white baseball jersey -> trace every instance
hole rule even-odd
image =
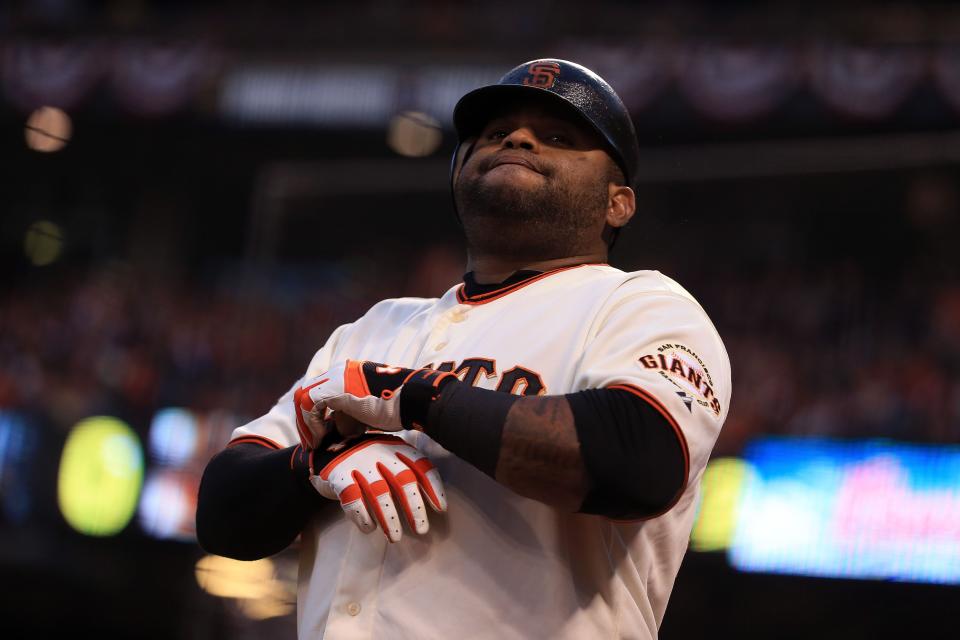
[[[304,377],[318,376],[332,364],[351,357],[412,368],[428,366],[455,371],[468,384],[519,394],[564,394],[590,388],[622,387],[633,391],[668,415],[688,454],[688,482],[678,502],[664,514],[643,521],[617,522],[598,516],[567,513],[514,493],[419,432],[403,432],[401,436],[432,459],[444,480],[449,505],[447,514],[433,514],[427,535],[406,534],[398,544],[389,544],[382,533],[364,534],[335,507],[323,512],[302,532],[298,601],[299,638],[366,639],[514,639],[655,638],[687,544],[698,501],[699,481],[730,405],[730,363],[721,339],[701,306],[676,282],[654,270],[627,273],[606,265],[582,265],[554,270],[470,299],[459,284],[437,299],[404,298],[381,301],[354,323],[339,327],[313,358]],[[290,390],[268,414],[236,430],[233,439],[258,435],[285,447],[299,443]]]

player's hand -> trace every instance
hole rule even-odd
[[[323,496],[333,500],[339,500],[346,515],[366,534],[379,527],[391,542],[398,542],[402,536],[401,516],[412,532],[423,534],[430,530],[424,500],[437,512],[446,512],[447,505],[443,484],[433,464],[415,448],[396,436],[383,433],[369,433],[360,437],[328,445],[315,450],[305,450],[301,447],[295,451],[296,462],[307,467],[311,484]],[[335,438],[329,436],[324,444]]]
[[[391,431],[412,427],[408,419],[406,425],[401,410],[404,404],[401,400],[404,385],[413,381],[422,382],[421,388],[428,387],[439,390],[441,383],[456,379],[455,374],[427,369],[409,369],[385,365],[367,361],[347,360],[332,367],[321,375],[305,381],[294,393],[295,412],[302,445],[307,449],[314,448],[330,429],[329,422],[323,420],[327,410],[342,412],[374,428]]]

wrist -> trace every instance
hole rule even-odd
[[[478,388],[465,384],[450,384],[428,407],[428,413],[423,430],[432,439],[449,451],[494,478],[501,446],[502,434],[507,416],[515,402],[522,397],[511,394]]]
[[[323,497],[319,495],[310,480],[311,476],[316,475],[332,455],[328,452],[335,444],[344,442],[344,438],[333,428],[323,438],[316,449],[306,449],[300,445],[290,448],[289,467],[293,478],[298,488],[312,499],[321,498],[321,500],[326,501]],[[339,450],[352,447],[352,443],[337,449]]]
[[[402,426],[407,429],[425,430],[428,421],[431,407],[443,391],[451,385],[460,383],[455,374],[447,372],[440,372],[429,369],[420,369],[411,373],[404,382],[402,391],[400,395],[400,416]]]

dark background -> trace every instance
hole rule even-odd
[[[636,123],[643,153],[638,215],[619,240],[610,262],[624,270],[659,269],[687,287],[711,315],[730,352],[735,385],[733,404],[714,455],[737,456],[750,439],[768,435],[875,438],[946,446],[960,441],[960,99],[960,78],[948,70],[960,43],[960,12],[949,3],[733,4],[597,2],[468,3],[377,1],[285,3],[92,2],[51,0],[5,4],[0,10],[3,91],[0,104],[0,409],[29,418],[34,446],[25,462],[0,468],[0,493],[27,501],[28,507],[0,520],[0,633],[10,638],[84,632],[111,638],[295,637],[293,615],[250,621],[231,598],[217,598],[200,589],[193,570],[203,551],[190,541],[158,540],[134,520],[118,535],[97,540],[69,528],[57,508],[56,467],[70,426],[90,414],[120,416],[145,440],[152,413],[165,406],[228,410],[246,418],[264,413],[298,375],[329,333],[386,296],[439,296],[463,274],[463,246],[447,189],[447,165],[455,143],[448,116],[417,97],[434,65],[502,71],[542,55],[570,56],[598,69],[624,96]],[[718,553],[690,552],[685,559],[662,628],[662,638],[821,638],[952,637],[958,587],[739,573]],[[267,120],[237,115],[225,106],[231,79],[251,70],[354,68],[386,69],[396,95],[387,118],[354,124],[286,115]],[[122,90],[109,70],[155,47],[203,53],[168,106],[143,84]],[[415,107],[436,118],[442,140],[427,157],[405,157],[387,143],[389,115]],[[98,50],[82,90],[28,89],[67,64],[17,63],[35,48]],[[722,93],[769,59],[769,51],[788,52],[783,90],[749,115],[728,115],[757,95]],[[68,144],[56,153],[40,153],[24,144],[26,117],[43,104],[60,107],[73,121]],[[52,264],[37,266],[23,247],[27,232],[39,220],[53,221],[62,231],[62,252]],[[915,80],[895,82],[877,95],[896,100],[851,99],[891,66],[919,57]],[[712,50],[744,51],[740,64],[696,73],[696,60],[719,60]],[[638,50],[657,42],[669,53],[660,63],[642,66]],[[295,576],[295,549],[276,558],[278,568]],[[725,98],[697,101],[712,78]],[[140,81],[170,68],[144,66]],[[651,69],[664,78],[643,81]]]

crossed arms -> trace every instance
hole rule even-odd
[[[685,489],[688,470],[686,446],[678,426],[658,402],[641,389],[620,386],[561,395],[520,397],[469,386],[450,376],[440,383],[410,378],[412,370],[384,367],[394,378],[380,377],[375,363],[344,362],[328,371],[342,382],[348,367],[361,372],[366,392],[326,383],[312,386],[308,401],[301,394],[296,408],[299,422],[314,429],[330,428],[330,421],[309,420],[318,405],[345,413],[366,424],[379,420],[378,429],[419,428],[443,447],[518,494],[569,512],[583,512],[622,520],[654,517],[670,508]],[[213,553],[247,560],[279,552],[295,538],[313,513],[333,502],[321,496],[309,480],[320,470],[293,463],[298,446],[275,450],[256,444],[238,443],[212,458],[203,475],[197,509],[197,533],[201,546]]]

